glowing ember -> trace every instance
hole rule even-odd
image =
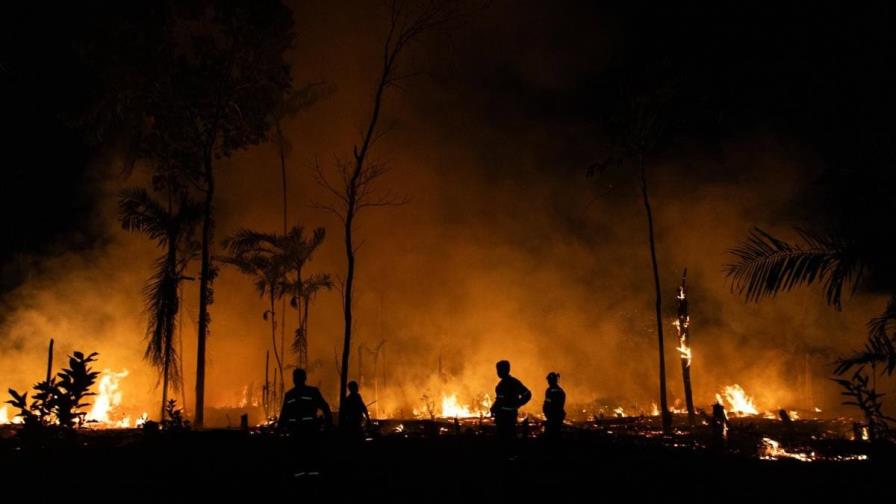
[[[737,384],[725,386],[722,395],[716,393],[716,400],[721,404],[725,404],[729,413],[741,416],[758,415],[759,412],[754,403],[752,398],[748,396],[742,387]]]
[[[89,422],[93,422],[115,427],[130,427],[130,419],[125,417],[117,421],[112,421],[110,416],[121,403],[122,399],[122,393],[119,389],[119,384],[122,379],[128,376],[129,370],[125,369],[117,373],[106,368],[100,376],[97,395],[95,396],[93,406],[85,419]]]
[[[623,407],[619,406],[613,410],[615,415],[620,418],[625,416],[624,410]]]
[[[759,458],[765,460],[777,460],[783,458],[788,458],[798,460],[804,462],[812,462],[815,458],[815,452],[808,453],[790,452],[781,447],[779,442],[765,436],[762,440],[759,450]]]

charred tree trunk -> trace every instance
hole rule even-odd
[[[270,352],[266,350],[265,361],[264,384],[262,394],[262,402],[265,413],[265,420],[271,417],[270,396],[269,365],[269,358]]]
[[[657,328],[659,360],[659,390],[662,425],[664,433],[670,433],[672,420],[668,407],[667,398],[666,375],[664,352],[664,337],[662,317],[662,298],[658,264],[656,254],[653,219],[647,183],[646,172],[642,155],[638,155],[638,161],[642,196],[647,218],[649,244],[655,288],[655,307]]]
[[[164,320],[165,325],[163,339],[162,392],[160,414],[160,423],[165,421],[165,410],[171,370],[171,360],[177,313],[179,308],[179,293],[178,286],[180,281],[177,260],[177,253],[179,234],[170,229],[167,246],[166,264],[167,276],[169,281],[166,285],[165,298],[169,301],[165,307],[166,312]],[[173,190],[171,180],[168,182],[168,212],[169,216],[174,216]]]
[[[676,325],[679,337],[679,349],[684,390],[689,424],[692,428],[696,425],[695,412],[693,401],[690,371],[692,358],[689,336],[689,302],[687,296],[687,289],[686,282],[687,268],[683,273],[677,297],[678,307],[678,316]]]
[[[210,300],[212,274],[210,249],[213,236],[213,228],[212,215],[215,183],[212,162],[212,154],[209,148],[204,154],[204,175],[206,183],[205,199],[203,213],[201,248],[201,261],[199,295],[199,306],[196,377],[196,391],[194,421],[194,427],[202,428],[204,421],[204,403],[206,342],[209,322],[208,307]]]
[[[185,376],[183,368],[183,358],[184,354],[183,349],[183,316],[179,309],[177,321],[178,345],[178,355],[181,357],[178,361],[178,369],[181,379],[179,382],[182,402],[181,400],[182,409],[186,412],[187,404],[187,398],[185,390],[185,380],[183,379]],[[183,293],[182,284],[178,283],[178,305],[183,298]]]
[[[366,206],[389,206],[401,203],[390,202],[388,198],[371,202],[371,185],[382,172],[368,166],[367,159],[370,147],[375,140],[384,92],[396,79],[394,72],[397,59],[405,47],[423,32],[447,20],[450,16],[445,3],[433,2],[429,7],[409,18],[401,5],[391,3],[391,22],[383,48],[381,72],[375,90],[371,115],[360,145],[353,146],[353,162],[343,173],[344,186],[341,191],[336,191],[330,186],[331,192],[337,192],[344,212],[336,212],[342,219],[344,227],[347,270],[343,289],[344,337],[340,370],[339,411],[340,423],[344,418],[345,395],[348,378],[352,331],[353,290],[356,261],[353,240],[353,224],[358,212]]]
[[[275,286],[271,284],[271,292],[269,296],[269,303],[270,307],[269,312],[271,324],[272,342],[277,369],[280,377],[279,382],[275,381],[274,387],[276,392],[278,383],[279,385],[279,392],[275,393],[274,399],[279,400],[285,392],[285,384],[283,376],[283,365],[281,356],[278,350],[278,345],[276,331],[277,324],[276,324],[275,301],[276,300],[274,292]]]
[[[352,299],[355,263],[355,258],[352,237],[352,224],[354,217],[354,203],[350,203],[350,208],[346,215],[345,228],[345,247],[347,263],[347,271],[343,299],[344,323],[344,333],[343,348],[340,369],[339,412],[339,426],[344,425],[345,390],[347,389],[352,330]],[[350,198],[354,198],[354,191],[351,191]]]
[[[384,66],[374,99],[373,112],[360,148],[356,147],[353,154],[355,162],[352,176],[347,186],[346,210],[344,226],[344,236],[347,266],[343,303],[344,315],[344,335],[342,361],[340,370],[339,413],[340,425],[344,417],[344,406],[350,360],[350,354],[352,330],[352,302],[355,266],[355,250],[353,244],[353,223],[358,207],[358,191],[360,179],[368,151],[374,135],[380,112],[383,94],[388,84],[394,58],[394,54],[392,58],[387,57],[384,62]]]
[[[52,371],[54,352],[54,340],[55,339],[51,338],[49,343],[48,350],[47,367],[46,378],[46,382],[49,382],[53,374]]]
[[[308,365],[308,325],[310,298],[300,297],[301,308],[298,310],[300,319],[298,326],[298,361],[301,368],[306,369]]]
[[[282,232],[285,237],[287,233],[288,223],[287,174],[286,167],[284,138],[279,118],[276,122],[276,133],[278,140],[278,147],[281,171],[282,191],[282,208],[283,212],[282,219]],[[281,346],[280,351],[284,358],[286,357],[285,348],[286,308],[286,297],[281,298],[281,316],[283,319],[281,322]]]

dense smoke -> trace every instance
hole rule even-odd
[[[450,34],[430,37],[409,56],[408,65],[425,72],[388,93],[385,125],[392,130],[374,147],[374,157],[393,168],[381,183],[412,198],[406,206],[365,210],[360,219],[355,337],[350,378],[359,379],[358,344],[371,349],[385,339],[375,379],[372,353],[363,350],[362,392],[369,403],[378,385],[381,414],[408,414],[428,397],[455,392],[464,403],[493,390],[495,360],[510,359],[515,374],[540,395],[548,371],[559,371],[571,403],[588,407],[615,405],[647,411],[657,398],[656,332],[644,210],[632,175],[622,168],[588,180],[584,168],[600,154],[594,129],[576,120],[530,114],[513,106],[519,95],[484,107],[472,79],[445,78],[446,73],[469,74],[486,65],[509,67],[523,85],[551,94],[575,85],[563,59],[548,50],[523,62],[509,54],[473,57],[471,42],[497,26],[493,12]],[[865,322],[884,301],[857,296],[840,313],[826,306],[817,289],[800,290],[753,306],[731,293],[723,272],[728,248],[742,240],[753,225],[788,237],[800,218],[799,205],[815,160],[787,138],[753,134],[730,142],[714,153],[684,146],[649,162],[666,320],[666,360],[671,401],[683,398],[674,331],[674,291],[685,266],[690,287],[695,402],[704,408],[725,385],[740,383],[761,408],[838,408],[838,389],[829,380],[832,360],[863,342]],[[0,331],[2,382],[21,389],[42,377],[47,340],[57,338],[57,359],[74,349],[101,352],[99,367],[132,371],[122,386],[129,408],[156,412],[155,373],[141,359],[144,346],[141,288],[159,251],[145,237],[120,231],[114,211],[117,189],[140,182],[139,176],[122,180],[111,160],[94,168],[106,176],[99,216],[108,230],[104,243],[92,250],[45,259],[36,275],[5,298],[4,324]],[[297,83],[323,79],[336,85],[338,91],[288,122],[290,224],[327,228],[328,237],[308,269],[340,276],[345,270],[339,223],[311,205],[326,198],[314,185],[310,167],[348,158],[370,106],[382,28],[372,7],[341,16],[323,1],[295,10],[299,37],[292,59]],[[264,376],[264,351],[270,347],[269,325],[261,318],[266,307],[247,278],[224,266],[214,288],[207,383],[208,403],[217,407],[240,404],[245,386],[257,393]],[[215,236],[220,239],[242,227],[279,232],[281,220],[279,163],[272,144],[240,152],[221,169]],[[338,289],[322,293],[311,310],[309,377],[333,404],[338,382],[336,353],[341,350],[342,322]],[[192,408],[197,298],[194,285],[187,285],[182,312],[187,406]],[[295,312],[286,316],[287,338],[295,328]]]

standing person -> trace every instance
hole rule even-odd
[[[711,431],[710,447],[716,450],[721,450],[727,447],[729,423],[726,413],[723,406],[718,402],[712,405],[712,415],[710,423]]]
[[[321,425],[318,416],[319,410],[323,415],[323,422],[326,427],[332,424],[332,415],[329,406],[321,394],[318,388],[306,385],[307,375],[304,369],[298,368],[293,371],[294,388],[286,392],[278,421],[278,429],[297,438],[308,438],[313,437],[320,432]]]
[[[559,374],[555,372],[550,372],[547,376],[548,387],[545,393],[545,397],[542,410],[546,419],[544,436],[548,439],[557,439],[560,437],[563,423],[565,416],[565,402],[566,396],[565,392],[558,384]]]
[[[500,380],[495,389],[495,400],[491,408],[491,413],[495,420],[498,440],[508,443],[516,437],[516,425],[519,408],[528,403],[531,398],[531,392],[517,379],[510,375],[510,363],[506,360],[502,360],[496,363],[497,374]]]
[[[363,422],[366,421],[369,425],[370,419],[367,407],[359,393],[359,385],[355,380],[348,383],[349,394],[345,397],[344,406],[345,410],[344,418],[346,424],[342,427],[345,433],[353,437],[362,437],[364,433],[364,426]]]
[[[321,420],[318,416],[318,411],[323,414],[323,426],[328,427],[332,424],[332,415],[329,406],[323,397],[318,388],[306,385],[307,375],[304,369],[298,368],[293,371],[294,388],[286,392],[277,425],[278,431],[289,434],[291,441],[289,445],[290,451],[296,456],[295,477],[320,475],[318,466],[321,462],[320,438],[321,434]]]

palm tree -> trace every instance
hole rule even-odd
[[[789,243],[774,237],[759,228],[754,228],[744,242],[731,250],[737,261],[726,266],[726,274],[732,281],[732,289],[746,297],[747,301],[756,302],[765,297],[774,297],[776,293],[790,291],[793,287],[822,283],[827,303],[838,309],[842,308],[842,292],[845,285],[851,283],[854,292],[861,281],[865,265],[855,246],[834,233],[815,233],[797,230],[803,243]]]
[[[307,331],[309,308],[313,299],[320,290],[333,288],[329,274],[319,274],[303,277],[305,265],[323,242],[325,237],[325,229],[316,227],[311,237],[306,238],[302,226],[293,226],[285,234],[265,233],[248,230],[240,231],[226,241],[225,245],[232,255],[223,261],[235,265],[245,272],[255,275],[260,278],[256,283],[262,294],[270,296],[289,296],[291,306],[300,312],[293,347],[299,355],[299,366],[307,366]],[[282,376],[282,366],[280,353],[274,340],[275,355]]]
[[[269,305],[263,316],[264,320],[270,320],[272,344],[279,377],[280,393],[284,391],[285,385],[283,377],[283,363],[278,347],[276,332],[277,327],[275,301],[282,296],[282,286],[284,282],[286,271],[286,265],[282,260],[280,255],[276,253],[276,245],[279,239],[278,235],[243,229],[234,234],[222,243],[231,255],[215,258],[223,263],[233,265],[241,272],[253,278],[255,287],[260,297],[267,297]]]
[[[821,284],[828,304],[839,310],[842,306],[842,292],[848,286],[853,294],[862,284],[865,271],[872,261],[856,243],[836,233],[823,233],[798,230],[801,242],[792,243],[781,240],[756,227],[744,242],[729,251],[737,258],[735,262],[726,266],[726,272],[732,283],[732,290],[753,302],[802,286]],[[863,349],[850,356],[839,359],[835,372],[841,375],[853,368],[882,363],[887,374],[892,374],[896,369],[896,346],[893,339],[896,334],[896,287],[891,287],[892,297],[882,314],[868,321],[868,341]]]
[[[308,365],[308,331],[309,309],[317,293],[322,289],[331,289],[333,284],[328,274],[314,274],[303,278],[303,268],[323,241],[325,237],[325,229],[316,227],[310,239],[305,239],[302,227],[294,226],[281,239],[279,245],[283,260],[288,264],[289,272],[282,288],[284,294],[289,296],[290,305],[298,311],[299,317],[293,343],[293,349],[298,355],[298,366],[304,368]]]
[[[145,189],[133,188],[121,192],[119,203],[119,213],[123,229],[130,231],[141,231],[157,242],[157,246],[166,250],[156,261],[154,273],[144,288],[145,306],[149,318],[146,332],[147,346],[144,357],[159,370],[162,387],[161,417],[163,421],[169,384],[176,387],[181,381],[178,364],[179,356],[173,344],[179,308],[179,284],[184,279],[183,272],[189,262],[196,257],[198,246],[193,239],[195,228],[201,216],[201,207],[181,194],[176,210],[174,208],[174,190],[169,187],[167,207],[157,201]]]
[[[284,236],[288,235],[287,157],[292,149],[292,145],[286,136],[283,129],[283,122],[288,118],[294,116],[300,111],[311,106],[320,99],[333,93],[336,87],[326,82],[311,82],[297,89],[290,89],[273,110],[274,124],[274,132],[272,139],[277,149],[280,163],[281,179],[282,213],[282,231]],[[281,339],[280,354],[285,353],[285,315],[284,322],[281,326]],[[307,312],[304,319],[300,309],[300,317],[299,326],[302,327],[302,320],[307,320]],[[307,346],[304,347],[305,354],[300,353],[300,363],[306,362],[301,356],[307,354]],[[285,314],[285,297],[281,304],[281,313]]]

